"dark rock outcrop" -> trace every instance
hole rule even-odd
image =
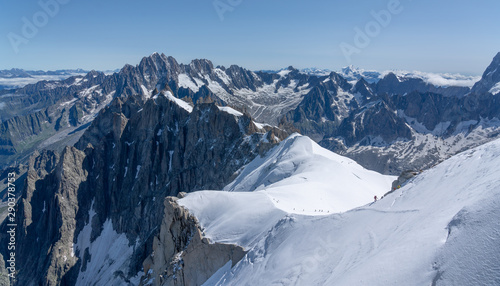
[[[483,94],[490,91],[490,89],[500,82],[500,51],[494,58],[492,62],[485,71],[482,76],[481,80],[474,85],[470,93],[477,94]]]
[[[147,257],[143,263],[144,272],[147,274],[141,278],[141,286],[146,282],[151,281],[157,286],[190,285],[197,286],[201,285],[219,269],[231,260],[233,266],[246,255],[244,249],[236,245],[232,245],[217,243],[213,243],[203,236],[203,233],[197,219],[185,209],[176,203],[177,198],[173,197],[167,197],[164,202],[165,208],[164,215],[159,234],[153,238],[153,252]]]
[[[142,104],[142,98],[133,96],[123,99],[116,99],[100,113],[75,146],[65,148],[61,155],[56,152],[45,151],[32,157],[16,220],[18,225],[19,269],[30,269],[19,273],[16,285],[74,285],[81,272],[98,266],[89,247],[79,248],[93,243],[101,236],[106,221],[112,226],[112,231],[126,236],[131,245],[137,245],[114,279],[126,283],[141,270],[143,261],[153,252],[153,237],[158,235],[164,211],[163,198],[201,189],[220,189],[234,177],[237,170],[287,135],[276,128],[258,129],[247,115],[235,116],[219,109],[214,103],[195,105],[192,112],[187,111],[162,94]],[[77,241],[85,225],[91,228],[89,242]],[[5,242],[6,236],[2,235],[1,240]],[[106,265],[114,263],[106,260]]]

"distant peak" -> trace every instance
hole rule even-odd
[[[322,69],[314,67],[310,68],[301,69],[300,72],[305,74],[317,76],[328,76],[331,72],[331,70],[327,69]]]
[[[398,80],[398,79],[397,75],[393,72],[391,72],[387,73],[384,77],[384,79],[394,79]]]
[[[213,63],[210,60],[206,59],[193,59],[189,65],[191,68],[195,70],[203,73],[207,73],[214,69]]]
[[[500,61],[500,52],[498,52],[494,58],[494,61]]]
[[[492,76],[492,74],[496,73],[500,73],[500,69],[499,71],[500,65],[500,51],[493,59],[492,61],[483,74],[482,78],[485,79]]]
[[[343,71],[341,72],[348,73],[353,72],[359,70],[352,65],[348,65],[350,66],[347,66],[341,69]]]
[[[365,86],[369,85],[368,84],[368,83],[362,76],[356,83],[356,87]]]

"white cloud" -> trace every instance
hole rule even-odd
[[[414,78],[419,78],[430,84],[445,87],[452,86],[471,87],[482,78],[479,76],[468,76],[459,74],[439,73],[431,73],[416,71],[409,72],[407,71],[384,71],[381,76],[383,77],[389,73],[392,72],[401,77]]]
[[[33,76],[30,78],[0,78],[0,84],[1,86],[5,86],[8,88],[21,88],[29,84],[33,84],[43,80],[51,81],[54,80],[63,80],[68,78],[74,75],[82,75],[80,74],[73,74],[71,75],[58,75],[50,76],[52,75],[42,76]]]

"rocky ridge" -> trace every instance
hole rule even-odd
[[[421,162],[433,163],[453,154],[452,148],[438,147],[455,141],[468,142],[462,139],[468,137],[471,131],[477,131],[474,137],[483,143],[495,137],[498,114],[496,99],[489,94],[500,80],[496,75],[498,55],[473,89],[467,87],[435,86],[419,78],[407,77],[390,73],[378,81],[358,76],[353,81],[349,73],[307,74],[291,67],[275,72],[255,72],[233,65],[228,68],[214,65],[209,60],[197,59],[188,64],[179,64],[174,58],[156,53],[142,59],[138,66],[126,65],[117,73],[106,75],[93,71],[83,77],[73,77],[61,82],[41,82],[0,96],[0,103],[9,105],[4,110],[22,111],[16,116],[2,112],[2,124],[0,128],[0,164],[8,165],[15,160],[23,160],[34,150],[41,148],[61,151],[64,146],[73,144],[90,124],[98,112],[114,98],[140,95],[136,99],[143,102],[168,85],[174,96],[194,103],[215,102],[220,105],[232,106],[247,112],[258,122],[274,125],[291,126],[333,151],[358,159],[366,167],[382,172],[397,174],[406,168],[411,157],[422,157],[410,166],[418,168],[424,167]],[[431,156],[419,153],[418,142],[427,135],[439,151]],[[375,153],[383,154],[390,162],[375,165],[367,163],[373,158],[370,154],[362,155],[367,146],[373,147]],[[474,146],[465,143],[458,150]],[[406,152],[398,147],[404,145]],[[398,160],[403,153],[405,158]]]
[[[143,264],[145,275],[141,279],[141,285],[173,286],[174,285],[201,285],[206,281],[219,269],[230,261],[233,266],[243,258],[246,253],[242,247],[234,245],[215,243],[204,237],[203,232],[197,219],[181,206],[176,203],[177,197],[167,197],[165,200],[165,213],[158,236],[155,236],[153,243],[153,251],[151,255],[147,257]]]
[[[164,211],[163,199],[167,196],[202,189],[220,188],[229,182],[242,166],[286,136],[284,132],[272,127],[255,125],[249,116],[230,109],[221,109],[213,103],[196,105],[191,107],[175,99],[170,91],[166,90],[143,103],[141,97],[132,96],[122,99],[117,98],[107,107],[102,110],[74,147],[66,147],[61,154],[51,151],[44,151],[31,157],[25,188],[19,203],[16,221],[20,227],[17,231],[19,252],[18,269],[30,269],[19,273],[14,285],[30,285],[34,284],[53,285],[81,285],[109,283],[116,281],[133,284],[139,281],[143,261],[153,252],[153,240],[159,233]],[[110,248],[121,249],[120,256],[124,259],[100,257],[98,249],[110,241],[116,243]],[[97,277],[89,271],[96,269],[107,275]],[[36,260],[37,267],[31,267]],[[3,234],[2,241],[8,238]]]

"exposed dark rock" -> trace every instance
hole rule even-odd
[[[218,243],[212,243],[206,238],[204,238],[201,228],[196,218],[185,209],[176,203],[177,198],[173,197],[167,197],[164,202],[165,207],[164,216],[158,236],[154,236],[153,247],[153,252],[147,257],[143,263],[143,267],[146,274],[141,280],[141,286],[145,282],[153,280],[155,285],[160,285],[164,286],[171,285],[201,285],[219,269],[231,260],[233,266],[242,259],[245,254],[245,250],[238,246]]]
[[[474,94],[483,94],[490,91],[491,88],[500,82],[500,51],[494,58],[492,62],[485,71],[482,76],[481,80],[474,85],[471,91]]]
[[[19,253],[19,269],[29,269],[19,274],[16,285],[27,285],[31,283],[47,285],[74,285],[80,271],[88,270],[93,261],[88,249],[75,249],[77,238],[85,225],[91,225],[90,243],[100,236],[104,222],[111,221],[114,231],[125,234],[132,244],[139,240],[141,246],[135,249],[129,260],[128,269],[117,276],[127,281],[141,270],[143,260],[151,254],[154,236],[158,234],[163,215],[163,200],[165,196],[202,189],[219,189],[230,182],[236,171],[260,153],[272,147],[274,143],[284,139],[288,135],[278,129],[270,127],[266,130],[258,129],[246,115],[238,117],[220,110],[214,103],[196,105],[191,114],[161,94],[142,105],[142,98],[132,97],[115,100],[99,114],[74,148],[67,147],[60,156],[54,152],[45,151],[31,158],[28,173],[28,177],[18,209],[18,247],[23,250]],[[90,222],[89,209],[96,213]],[[3,234],[2,241],[7,238]]]

